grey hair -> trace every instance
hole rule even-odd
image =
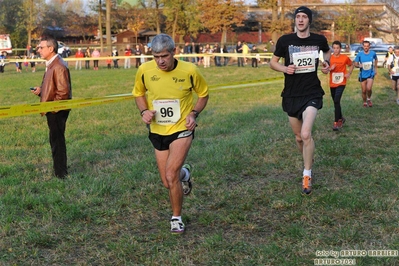
[[[173,40],[169,35],[161,33],[161,34],[156,35],[153,39],[151,43],[151,48],[154,53],[159,53],[166,49],[167,52],[173,52],[175,48],[175,43]]]
[[[54,48],[54,52],[57,53],[58,53],[58,43],[56,39],[51,36],[43,36],[41,39],[41,41],[47,41],[47,45],[48,47],[52,47]]]

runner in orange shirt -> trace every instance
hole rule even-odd
[[[330,59],[330,90],[332,98],[334,102],[335,118],[333,126],[333,130],[337,131],[342,128],[343,124],[345,123],[345,119],[342,114],[341,103],[340,103],[346,84],[347,80],[350,76],[354,68],[354,65],[349,57],[340,53],[341,49],[341,43],[338,41],[334,41],[332,47],[333,53]],[[347,67],[349,67],[349,71],[347,71]]]

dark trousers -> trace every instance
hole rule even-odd
[[[338,122],[339,119],[342,119],[342,112],[340,103],[345,87],[345,85],[342,85],[335,88],[330,88],[331,95],[334,103],[334,105],[335,113],[334,111],[335,117],[335,122]]]
[[[258,59],[256,58],[252,58],[252,67],[256,67],[257,69],[258,65]]]
[[[90,67],[90,62],[91,61],[87,60],[85,62],[85,69],[89,69]]]
[[[54,173],[56,177],[60,178],[64,178],[68,175],[67,166],[67,158],[65,136],[66,122],[68,118],[70,111],[63,110],[56,113],[48,113],[46,114],[49,131],[49,139],[52,153]]]
[[[238,57],[237,59],[238,67],[241,67],[239,66],[244,67],[244,61],[243,57]]]
[[[134,67],[138,68],[141,64],[141,58],[136,58],[136,66]]]

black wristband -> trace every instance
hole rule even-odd
[[[147,109],[142,110],[140,113],[142,117],[144,113],[144,112],[149,110]]]
[[[324,62],[328,63],[329,67],[330,65],[330,61],[328,60],[324,60]]]
[[[199,112],[195,110],[190,111],[193,112],[195,114],[195,118],[197,118],[199,116]]]

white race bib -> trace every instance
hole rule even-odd
[[[370,70],[372,67],[372,62],[365,62],[363,63],[362,64],[362,68],[365,70]]]
[[[344,80],[344,73],[342,72],[338,72],[336,73],[332,73],[332,83],[337,84],[339,84],[343,82]]]
[[[297,52],[292,54],[293,56],[293,62],[296,67],[295,73],[303,73],[314,72],[316,69],[316,60],[315,52],[313,51],[307,51],[305,52]],[[317,56],[318,58],[318,53]]]
[[[153,100],[152,105],[153,103],[154,110],[156,110],[155,117],[155,122],[158,124],[162,125],[166,125],[175,124],[179,120],[181,116],[180,109],[180,100],[178,99],[167,99],[165,100]]]

